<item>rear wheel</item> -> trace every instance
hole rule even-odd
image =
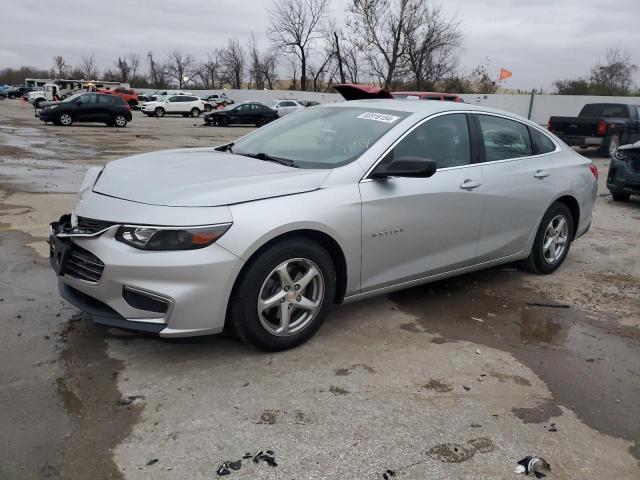
[[[125,115],[123,114],[116,114],[113,120],[113,124],[117,127],[122,128],[127,126],[128,121]]]
[[[523,267],[532,272],[542,274],[549,274],[556,270],[564,261],[569,251],[573,239],[574,227],[571,212],[564,203],[556,202],[548,209],[543,218],[538,229],[531,252],[527,260],[523,261]]]
[[[200,109],[193,107],[190,112],[191,117],[199,117],[201,112],[200,113]]]
[[[630,200],[630,194],[625,193],[611,192],[612,197],[614,201],[622,202],[626,202]]]
[[[156,107],[154,111],[154,115],[157,117],[163,117],[165,114],[165,110],[161,107]]]
[[[73,118],[70,113],[66,112],[64,112],[60,114],[58,118],[58,122],[63,126],[71,126],[73,123]]]
[[[331,257],[322,247],[314,242],[301,238],[293,238],[273,245],[260,254],[248,267],[240,280],[231,305],[231,326],[242,341],[258,349],[276,351],[294,347],[308,340],[321,326],[335,298],[336,273]]]
[[[601,154],[606,155],[610,157],[616,152],[620,145],[620,138],[618,134],[610,134],[605,140],[599,151]]]
[[[45,101],[44,99],[37,99],[34,103],[34,104],[37,109],[41,109],[42,108]]]
[[[222,127],[228,127],[229,123],[229,122],[228,118],[223,116],[218,121],[218,125]]]

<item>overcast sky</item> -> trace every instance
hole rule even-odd
[[[177,48],[204,58],[207,52],[226,43],[228,37],[236,36],[244,41],[252,32],[267,46],[265,8],[272,0],[110,0],[106,2],[95,2],[64,0],[21,0],[5,6],[0,17],[0,68],[30,65],[51,68],[53,55],[61,55],[71,64],[78,63],[82,55],[93,54],[101,67],[112,66],[115,57],[134,51],[144,54],[151,50],[158,56]],[[460,60],[461,69],[468,71],[488,58],[491,72],[496,75],[500,67],[508,68],[514,75],[504,85],[513,88],[549,88],[554,79],[585,75],[592,65],[605,55],[607,47],[618,45],[630,53],[635,64],[640,64],[640,0],[617,0],[614,4],[600,0],[447,0],[441,2],[445,11],[451,15],[457,15],[461,22],[464,39]],[[341,22],[348,0],[332,0],[331,14]]]

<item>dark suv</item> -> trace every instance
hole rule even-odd
[[[61,102],[46,102],[45,106],[39,114],[39,118],[46,123],[50,122],[58,125],[69,126],[76,122],[98,122],[107,124],[108,126],[125,127],[132,118],[130,107],[122,97],[107,94],[93,93],[80,93],[72,96]]]
[[[640,195],[640,141],[634,144],[626,145],[619,148],[612,157],[607,177],[607,187],[615,201],[628,201],[631,195]]]

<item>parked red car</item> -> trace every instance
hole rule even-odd
[[[462,98],[458,95],[454,94],[434,92],[414,92],[410,91],[392,92],[382,88],[368,85],[348,84],[340,84],[333,87],[347,100],[352,100],[376,98],[397,98],[446,101],[464,102]]]
[[[116,95],[121,97],[128,103],[131,108],[134,108],[138,106],[139,102],[138,94],[132,89],[117,88],[115,89],[99,89],[97,93],[111,94]]]

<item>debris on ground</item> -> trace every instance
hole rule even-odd
[[[548,431],[551,432],[557,432],[558,430],[555,423],[552,423],[549,428]]]
[[[234,471],[240,470],[242,466],[242,459],[247,460],[252,459],[253,463],[258,464],[261,460],[273,467],[278,466],[278,465],[275,459],[275,453],[271,450],[267,450],[265,451],[261,451],[254,455],[250,452],[246,452],[242,457],[242,458],[235,461],[226,461],[219,466],[216,471],[216,476],[223,476],[231,474]]]
[[[463,389],[467,391],[470,391],[471,389],[471,387],[467,386],[463,386]]]
[[[387,469],[382,475],[382,476],[384,480],[388,480],[396,475],[395,471],[391,470],[392,469]]]
[[[149,466],[153,465],[159,461],[159,459],[155,458],[150,460],[145,464],[148,466]]]
[[[544,478],[551,470],[550,466],[546,460],[540,457],[528,456],[518,462],[516,467],[515,472],[521,474],[523,473],[528,476],[532,474],[537,478]]]
[[[484,320],[477,317],[470,316],[472,317],[469,317],[473,320],[480,322],[484,322]]]
[[[526,305],[529,306],[537,307],[552,308],[567,309],[571,308],[569,305],[563,304],[548,303],[534,302],[526,302]]]
[[[481,354],[481,350],[480,349],[476,349],[475,352],[475,353],[479,355]]]
[[[126,406],[130,405],[137,400],[146,398],[142,395],[129,395],[131,396],[124,397],[117,401],[117,405],[122,406]]]

